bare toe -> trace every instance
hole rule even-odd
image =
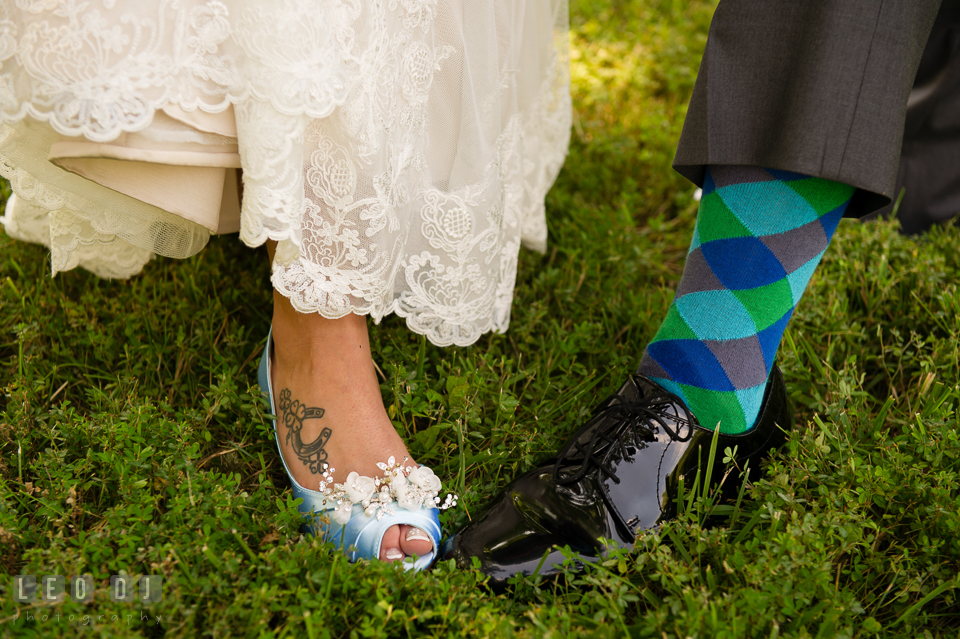
[[[401,548],[401,535],[400,526],[395,525],[390,527],[385,533],[381,542],[379,557],[381,561],[390,562],[401,560],[406,556]]]
[[[403,532],[399,537],[399,547],[404,554],[409,556],[414,555],[421,557],[426,555],[434,550],[432,541],[426,532],[416,526],[401,526]]]

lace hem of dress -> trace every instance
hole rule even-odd
[[[391,312],[405,317],[410,328],[440,345],[473,343],[486,331],[507,329],[520,244],[544,251],[547,234],[543,200],[565,157],[570,121],[566,0],[387,0],[383,2],[292,0],[93,0],[87,3],[17,0],[18,16],[0,15],[0,121],[0,173],[10,179],[19,201],[6,212],[8,233],[50,246],[53,272],[82,266],[106,277],[127,277],[139,271],[153,253],[184,258],[202,249],[210,233],[203,227],[65,172],[46,161],[46,149],[61,133],[103,142],[149,126],[156,110],[169,105],[214,112],[233,104],[244,182],[240,237],[249,246],[278,241],[272,283],[300,310],[335,318],[350,312],[381,318]]]
[[[547,232],[543,200],[562,166],[569,136],[570,109],[565,66],[557,62],[540,87],[539,95],[526,113],[514,115],[497,141],[495,155],[484,169],[482,180],[455,191],[425,189],[410,207],[418,211],[419,234],[430,239],[429,250],[405,253],[376,265],[377,277],[371,277],[370,269],[358,270],[359,234],[344,234],[342,229],[319,229],[318,235],[326,246],[321,259],[311,255],[311,242],[305,247],[306,255],[298,254],[286,263],[278,254],[271,279],[275,288],[300,312],[316,312],[333,320],[349,313],[368,315],[377,323],[391,312],[405,318],[408,328],[439,346],[468,346],[490,331],[502,333],[508,329],[521,243],[538,252],[545,251]],[[486,228],[478,221],[485,218]],[[394,274],[386,278],[384,270]]]

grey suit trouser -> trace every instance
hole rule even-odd
[[[905,234],[921,233],[933,226],[956,216],[960,210],[960,0],[944,0],[925,49],[908,103],[900,165],[895,192],[898,202],[897,217]],[[894,212],[892,205],[878,211],[879,215],[888,216]]]
[[[846,215],[859,217],[887,204],[894,198],[907,103],[920,60],[940,5],[940,0],[723,0],[716,10],[675,158],[674,169],[698,184],[702,184],[705,167],[711,164],[748,165],[791,171],[846,183],[858,187]]]

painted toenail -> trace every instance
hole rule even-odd
[[[387,550],[385,554],[386,559],[390,560],[394,560],[401,559],[405,556],[403,552],[398,549],[392,548]]]
[[[422,529],[415,527],[410,527],[407,532],[405,538],[406,542],[417,541],[422,541],[433,542],[430,538]]]

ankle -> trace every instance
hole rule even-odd
[[[278,432],[284,457],[288,460],[298,481],[315,483],[320,477],[316,472],[308,472],[295,462],[314,441],[324,452],[324,457],[335,470],[336,481],[342,482],[351,470],[370,476],[377,475],[377,462],[385,462],[391,455],[400,461],[410,456],[385,410],[370,349],[365,317],[351,314],[333,321],[316,314],[302,314],[294,310],[284,298],[276,302],[274,312],[272,367],[272,384],[277,401],[286,396],[288,406],[297,408],[297,416],[290,415],[278,404],[279,417]],[[288,440],[288,426],[296,425],[299,439],[294,447]]]
[[[293,308],[286,298],[274,291],[273,333],[275,344],[275,351],[281,358],[302,359],[334,350],[344,353],[352,351],[359,355],[370,356],[368,330],[365,316],[357,315],[351,313],[336,319],[329,319],[317,313],[302,313]]]

